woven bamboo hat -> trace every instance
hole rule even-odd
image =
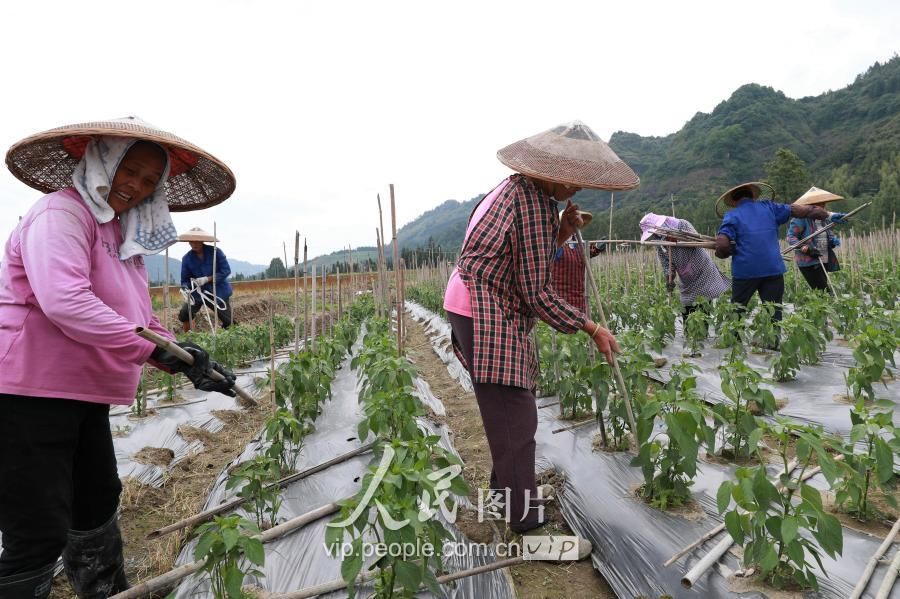
[[[640,179],[624,161],[586,125],[579,121],[573,121],[508,145],[497,152],[498,159],[505,165],[519,173],[540,179],[572,186],[616,191],[632,189],[640,185]]]
[[[126,118],[75,124],[56,128],[30,136],[14,144],[6,154],[6,163],[13,175],[29,186],[47,193],[71,186],[73,171],[83,155],[88,142],[95,136],[110,136],[134,138],[158,143],[168,151],[170,163],[170,175],[165,184],[169,209],[176,212],[202,209],[221,203],[233,193],[236,184],[234,175],[227,165],[195,145],[132,116]]]
[[[751,198],[755,200],[759,198],[761,191],[761,187],[762,183],[758,182],[747,182],[733,187],[722,194],[717,201],[721,201],[732,207],[736,206],[736,201],[734,197],[734,192],[743,188],[748,188],[751,194]]]
[[[807,205],[822,204],[830,202],[837,201],[844,199],[843,197],[815,187],[812,187],[793,203],[796,205]]]
[[[185,242],[197,241],[204,242],[218,242],[220,241],[211,234],[199,227],[194,227],[183,233],[178,236],[178,241]]]

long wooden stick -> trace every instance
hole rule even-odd
[[[633,413],[632,402],[616,359],[614,352],[611,352],[612,358],[611,366],[613,370],[616,380],[618,386],[624,399],[629,425],[631,429],[630,433],[636,448],[637,446],[636,440],[637,428]],[[602,305],[599,289],[594,279],[592,271],[587,269],[588,279],[591,289],[594,294],[596,303],[600,314],[603,327],[608,329],[608,325]],[[580,230],[576,229],[576,236],[579,243],[584,243]]]
[[[306,344],[309,337],[309,316],[308,283],[308,250],[306,238],[304,236],[303,258],[304,264],[303,271],[304,277],[303,293],[304,315],[304,344]]]
[[[214,220],[213,227],[213,248],[214,250],[212,258],[212,276],[211,274],[213,297],[213,309],[212,336],[215,340],[217,334],[218,322],[218,308],[216,283],[217,255],[217,238],[216,223]]]
[[[299,318],[299,242],[300,240],[299,231],[295,231],[295,238],[294,283],[294,349],[295,353],[299,353],[299,347],[300,331],[299,327],[300,323]]]
[[[839,224],[840,223],[832,222],[825,225],[821,228],[812,233],[786,249],[782,251],[782,255],[785,255],[803,245],[807,241]],[[845,215],[843,221],[851,217],[860,211],[870,206],[873,202],[868,202],[858,207]]]
[[[192,365],[194,361],[193,356],[182,348],[173,342],[144,327],[136,327],[135,333],[169,352],[188,364]],[[252,407],[257,405],[256,399],[238,386],[234,385],[232,389],[239,398],[239,403],[244,407]],[[209,370],[207,375],[214,380],[219,381],[225,380],[225,377],[215,370]]]
[[[863,572],[853,591],[848,599],[859,599],[863,594],[880,559],[892,544],[900,529],[900,518],[898,518],[891,529],[890,532],[879,547],[869,559]]]
[[[114,595],[112,599],[136,599],[149,596],[157,591],[170,588],[184,578],[198,571],[203,567],[205,560],[198,560],[175,569],[141,583],[121,593]],[[332,502],[315,509],[265,531],[259,535],[255,535],[262,543],[267,543],[293,532],[309,523],[339,511],[340,507],[337,502]]]
[[[897,577],[900,572],[900,550],[898,550],[889,566],[875,597],[875,599],[888,599]]]
[[[436,579],[439,584],[444,584],[468,577],[518,565],[525,561],[523,557],[516,557],[496,561],[488,564],[437,577]],[[348,584],[342,578],[304,589],[288,593],[266,595],[266,599],[307,599],[346,588]],[[356,578],[355,584],[363,583],[375,578],[379,573],[378,569],[362,574]]]
[[[604,418],[602,410],[596,409],[596,416],[600,429],[601,439],[604,447],[608,447],[608,442]],[[591,266],[590,246],[587,244],[581,244],[584,266],[585,270],[589,270]],[[590,297],[586,283],[587,273],[582,273],[582,283],[584,286],[584,302],[590,316],[591,314],[591,306]],[[594,343],[589,343],[589,358],[592,369],[596,363],[596,355],[597,351]],[[591,384],[591,391],[594,401],[594,405],[599,407],[599,400],[597,396],[596,389]]]
[[[151,532],[146,536],[147,540],[158,538],[188,527],[207,521],[220,514],[231,511],[244,503],[247,499],[240,497],[235,497],[214,507]],[[327,461],[302,471],[284,477],[266,486],[266,489],[277,487],[283,488],[298,481],[325,470],[333,466],[370,451],[375,443],[369,443],[351,451],[335,457]]]
[[[392,232],[392,242],[393,266],[395,273],[395,306],[397,317],[397,342],[399,355],[403,354],[403,336],[402,315],[403,309],[400,303],[401,299],[401,288],[402,284],[401,280],[399,254],[399,248],[397,238],[396,213],[394,185],[389,184],[391,208]]]

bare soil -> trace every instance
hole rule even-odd
[[[268,402],[261,402],[258,408],[242,411],[216,411],[215,415],[225,423],[225,427],[217,433],[198,433],[204,445],[203,450],[188,456],[172,468],[161,487],[151,487],[126,478],[120,501],[121,516],[119,524],[122,530],[127,575],[132,584],[157,576],[171,569],[187,537],[187,531],[176,532],[158,539],[146,540],[146,535],[152,531],[199,512],[202,508],[213,483],[221,470],[239,455],[262,427],[273,408]],[[75,596],[64,576],[57,576],[50,599],[70,599]],[[157,597],[164,597],[166,593],[160,593]]]
[[[470,500],[477,505],[477,489],[488,489],[491,466],[491,459],[478,407],[473,393],[466,392],[449,374],[446,367],[432,349],[421,325],[407,316],[406,338],[408,355],[415,361],[420,376],[428,382],[435,396],[443,402],[447,413],[442,419],[450,429],[450,436],[464,463],[463,476],[472,490]],[[604,599],[616,597],[609,585],[593,567],[590,560],[579,562],[527,562],[509,569],[519,598],[593,598]],[[555,501],[550,501],[545,511],[551,522],[531,534],[572,534],[562,517]],[[487,527],[473,528],[465,520],[460,528],[476,542],[476,537],[499,540],[495,534],[489,535]],[[519,537],[510,531],[503,531],[503,540],[511,541]],[[547,473],[545,482],[551,482],[555,473]],[[558,480],[556,490],[562,488]],[[472,515],[466,517],[476,520]]]
[[[148,447],[143,448],[131,457],[135,462],[163,467],[167,467],[174,459],[174,451],[168,448]]]

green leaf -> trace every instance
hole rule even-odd
[[[836,517],[829,514],[821,514],[818,521],[817,526],[818,535],[815,535],[820,542],[822,548],[827,554],[833,558],[842,552],[843,542],[843,532],[840,522]]]
[[[411,591],[416,591],[422,582],[422,572],[419,566],[403,560],[397,560],[394,565],[397,579],[404,588]]]
[[[226,552],[231,550],[237,543],[240,533],[236,529],[232,528],[226,528],[222,530],[222,536]]]
[[[244,572],[237,568],[229,568],[225,574],[225,586],[229,599],[242,599],[241,587],[244,579]]]
[[[784,544],[789,545],[796,539],[798,528],[798,522],[796,518],[788,516],[781,521],[781,539]]]
[[[743,545],[744,535],[741,525],[740,516],[737,511],[731,511],[726,513],[724,519],[727,530],[737,545]]]
[[[193,554],[195,559],[198,560],[206,558],[209,551],[217,539],[217,535],[211,530],[208,530],[202,534],[196,546],[195,546]]]
[[[876,469],[878,481],[882,484],[887,482],[893,477],[893,453],[889,445],[881,438],[877,438],[875,441]]]
[[[773,570],[778,565],[778,556],[772,545],[766,545],[759,563],[761,572],[764,576]]]
[[[820,492],[813,487],[807,484],[801,484],[801,497],[818,512],[822,512],[822,501]]]
[[[352,546],[352,554],[345,556],[341,566],[341,574],[344,581],[348,583],[353,583],[359,574],[363,564],[363,557],[361,547],[362,538],[358,538],[353,541]]]
[[[717,507],[720,514],[724,512],[729,506],[731,499],[731,494],[733,487],[733,482],[726,480],[721,483],[717,493]]]
[[[244,549],[245,555],[249,561],[259,566],[263,566],[265,562],[265,551],[262,542],[258,539],[248,537]]]
[[[764,432],[763,428],[757,428],[750,433],[748,440],[748,448],[751,453],[755,452],[759,443],[763,436]]]

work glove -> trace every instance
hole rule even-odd
[[[194,279],[194,281],[197,285],[201,287],[210,282],[212,278],[208,277],[201,277]]]
[[[839,237],[835,236],[834,236],[830,238],[830,246],[833,248],[839,247],[841,245],[841,241]]]
[[[189,365],[173,354],[162,348],[157,347],[150,356],[150,361],[159,368],[171,374],[182,373],[192,382],[195,388],[204,391],[215,391],[233,397],[235,393],[232,389],[236,380],[235,374],[210,359],[208,354],[202,347],[190,342],[175,343],[194,357],[194,365]],[[210,375],[210,371],[215,371],[223,376],[224,380],[214,380]]]
[[[843,224],[847,222],[844,218],[846,215],[846,213],[834,212],[829,214],[829,220],[834,223]]]

